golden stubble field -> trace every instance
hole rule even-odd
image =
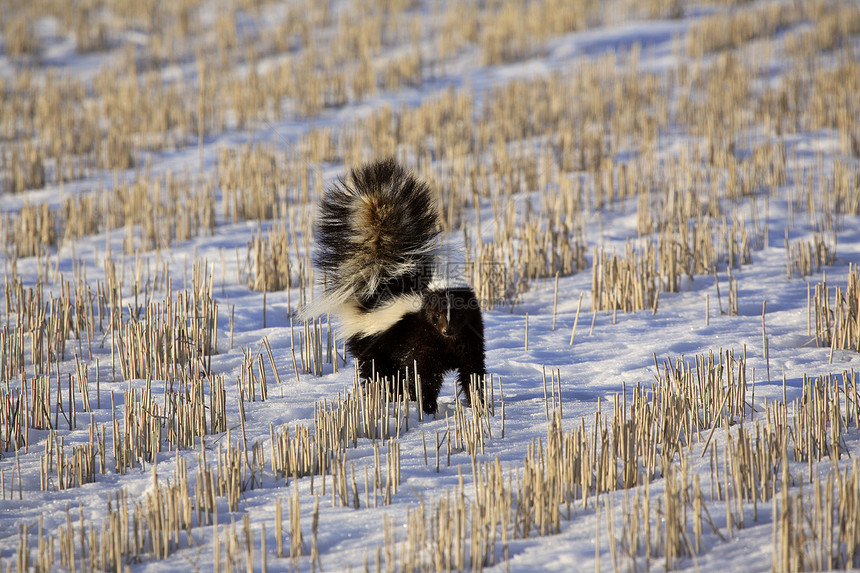
[[[833,359],[860,352],[860,162],[860,7],[849,1],[774,2],[649,0],[501,2],[183,0],[165,5],[153,0],[0,2],[0,238],[4,273],[0,287],[0,488],[6,509],[0,558],[7,570],[112,570],[188,566],[221,570],[334,569],[339,548],[325,528],[355,515],[378,530],[348,566],[392,570],[516,568],[528,540],[572,530],[578,514],[592,520],[593,566],[622,570],[690,568],[756,523],[768,523],[769,564],[755,566],[776,571],[860,568],[859,372],[854,357],[839,369]],[[457,399],[433,427],[409,402],[392,403],[381,385],[352,382],[336,391],[302,389],[352,366],[327,320],[293,325],[291,311],[313,298],[313,206],[328,180],[352,164],[393,155],[430,182],[441,206],[443,234],[460,252],[462,267],[497,329],[513,330],[526,351],[564,323],[562,350],[582,345],[600,315],[610,333],[626,313],[671,317],[686,299],[672,296],[702,287],[701,321],[761,314],[756,377],[745,346],[716,345],[691,357],[653,355],[652,379],[616,385],[611,398],[596,392],[587,411],[567,404],[565,368],[534,355],[532,385],[539,389],[542,436],[517,437],[511,426],[521,410],[506,397],[513,370],[494,369],[491,344],[485,408],[465,409]],[[744,300],[740,270],[773,263],[768,253],[782,245],[782,285],[803,285],[803,347],[822,348],[823,369],[802,373],[794,386],[770,364],[767,302]],[[433,496],[417,495],[408,478],[441,474]],[[540,292],[550,292],[538,316],[512,323]],[[286,392],[291,404],[305,402],[296,421],[275,414]],[[764,367],[776,399],[755,399]],[[577,276],[590,276],[589,289],[572,291]]]

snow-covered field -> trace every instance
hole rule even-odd
[[[761,118],[767,92],[792,83],[800,94],[818,80],[796,69],[797,38],[817,27],[812,15],[788,16],[765,34],[695,58],[687,35],[712,14],[775,13],[792,2],[678,3],[682,18],[634,9],[546,39],[540,51],[490,65],[474,43],[465,42],[443,60],[434,60],[432,38],[446,28],[429,2],[416,2],[406,11],[436,23],[412,42],[408,35],[375,51],[377,63],[423,49],[424,81],[375,90],[304,117],[287,95],[282,118],[238,120],[230,114],[198,142],[195,132],[170,146],[133,148],[137,167],[115,171],[91,166],[84,177],[19,192],[0,190],[3,284],[0,317],[4,338],[16,333],[14,282],[61,298],[63,281],[89,286],[91,307],[111,280],[105,258],[113,258],[122,288],[122,322],[166,298],[166,274],[175,297],[192,287],[193,265],[202,261],[217,307],[217,350],[199,366],[207,394],[214,379],[223,379],[226,426],[178,448],[169,436],[168,392],[180,392],[187,375],[122,376],[107,315],[89,319],[105,327],[68,339],[64,355],[49,358],[46,425],[32,423],[19,447],[12,443],[15,423],[44,417],[35,408],[34,335],[23,334],[24,372],[2,368],[3,424],[0,560],[3,568],[38,567],[51,545],[53,568],[99,568],[93,554],[118,507],[151,517],[110,527],[174,530],[153,520],[149,505],[174,503],[155,495],[187,480],[176,501],[188,500],[189,525],[165,542],[166,556],[144,545],[137,559],[120,559],[123,570],[285,570],[436,569],[433,537],[416,542],[410,522],[423,510],[431,533],[463,525],[450,535],[466,540],[463,567],[510,571],[643,570],[647,567],[711,571],[781,570],[783,551],[814,569],[814,548],[828,545],[849,560],[845,568],[860,566],[860,549],[844,547],[810,525],[809,543],[786,546],[775,543],[785,521],[784,494],[815,499],[812,477],[834,492],[836,474],[858,482],[857,351],[819,346],[810,325],[810,295],[823,280],[844,290],[860,259],[858,120],[836,118],[832,128],[807,120],[782,124],[746,123],[726,153],[737,161],[714,160],[701,171],[716,140],[686,112],[684,99],[705,97],[706,67],[721,60],[752,71],[746,84],[749,117]],[[273,470],[272,437],[310,427],[354,389],[351,356],[335,370],[325,361],[321,376],[294,369],[305,330],[289,318],[307,292],[302,287],[264,292],[248,288],[254,274],[248,243],[290,219],[289,255],[306,262],[307,221],[320,185],[346,172],[351,158],[333,151],[315,163],[300,155],[311,181],[310,202],[297,201],[290,182],[277,182],[286,211],[233,222],[215,169],[226,150],[241,152],[248,143],[272,147],[285,162],[311,130],[329,129],[337,147],[385,110],[399,118],[450,93],[469,95],[472,115],[485,122],[495,89],[551,76],[586,85],[584,65],[638,71],[669,90],[672,100],[648,102],[658,127],[652,139],[606,143],[616,165],[635,164],[644,191],[602,204],[590,197],[562,232],[583,237],[587,269],[523,281],[516,300],[484,311],[487,355],[495,408],[479,422],[483,438],[476,450],[457,445],[474,414],[458,404],[452,376],[445,381],[437,415],[421,419],[411,404],[406,425],[392,430],[390,440],[361,436],[335,455],[347,482],[326,475],[284,476]],[[646,485],[555,501],[562,510],[557,532],[501,524],[490,534],[479,531],[476,501],[487,487],[477,477],[497,463],[514,508],[525,507],[525,461],[559,434],[551,410],[560,409],[560,432],[591,431],[613,417],[613,399],[633,403],[636,385],[652,392],[666,362],[728,352],[745,359],[746,408],[725,416],[732,427],[690,424],[671,463],[685,473],[681,496],[659,466]],[[16,216],[29,206],[45,204],[56,210],[70,198],[90,195],[120,201],[110,191],[123,182],[152,181],[168,173],[211,184],[214,221],[211,231],[169,241],[157,248],[142,248],[144,230],[130,225],[60,238],[41,256],[17,256],[13,248]],[[683,211],[687,195],[722,204],[703,219],[722,237],[746,236],[749,261],[730,266],[717,254],[713,269],[680,276],[678,292],[666,292],[637,312],[593,310],[594,253],[620,254],[660,236],[658,212]],[[729,449],[735,447],[739,428],[769,427],[768,408],[785,401],[790,419],[799,415],[804,382],[831,374],[840,377],[841,453],[808,463],[792,452],[764,500],[713,499],[715,479],[724,487]],[[546,209],[551,199],[571,190],[558,180],[595,172],[578,168],[563,170],[548,150],[559,134],[511,136],[509,158],[536,166],[536,178],[522,177],[520,193],[508,192],[501,176],[487,193],[448,194],[468,198],[459,226],[447,236],[455,260],[465,256],[468,241],[497,239],[508,208],[522,221]],[[38,64],[0,51],[0,93],[11,99],[12,83],[31,64],[87,83],[130,53],[119,48],[79,55],[55,17],[34,20],[42,52]],[[436,140],[421,152],[403,143],[393,151],[421,176],[440,186],[461,153],[473,165],[497,173],[496,152],[442,149]],[[834,69],[857,98],[858,9],[850,3],[819,2],[820,13],[843,6],[846,34],[836,49],[822,49],[809,69]],[[239,452],[236,506],[228,495],[214,494],[217,524],[199,516],[203,459],[212,472],[228,464],[228,452]],[[149,416],[157,444],[153,458],[118,470],[116,438],[137,416]],[[826,266],[787,278],[787,242],[812,241],[818,236],[836,255]],[[63,488],[54,465],[68,464],[76,445],[93,461],[93,481]],[[294,16],[281,5],[265,5],[259,15],[236,9],[238,36]],[[197,85],[201,67],[193,60],[162,63],[162,81]],[[677,560],[644,548],[678,529],[687,536]],[[803,118],[802,104],[856,110],[857,104],[799,98],[772,104]],[[694,543],[694,479],[700,481],[710,522]],[[223,5],[213,0],[197,9],[205,34],[211,34]],[[621,104],[639,86],[618,84],[611,98],[610,117],[628,116]],[[632,500],[647,499],[649,531],[633,532]],[[302,556],[289,557],[295,501],[300,508]],[[1,177],[10,178],[13,140],[4,129]],[[146,45],[146,31],[127,30],[113,39],[121,45]],[[262,52],[255,63],[261,73],[286,57],[289,52]],[[494,542],[484,563],[472,562],[479,536]],[[463,523],[453,524],[441,501],[467,508]],[[399,484],[385,499],[390,467],[399,463]],[[842,203],[830,204],[830,189],[848,181]],[[277,508],[282,510],[284,557],[278,557]],[[131,413],[132,390],[153,397]],[[671,496],[680,497],[683,517],[668,511]],[[655,228],[639,232],[649,204]],[[733,84],[715,88],[734,106]],[[332,13],[347,12],[348,2],[332,2]],[[380,493],[373,489],[374,472],[380,472]],[[722,116],[730,132],[734,109]],[[262,370],[268,397],[260,399]],[[421,562],[407,561],[416,546]],[[62,561],[61,554],[76,555],[74,564]],[[180,199],[176,208],[198,211]],[[68,392],[76,405],[72,421]],[[819,422],[831,429],[836,417]],[[366,144],[363,159],[376,152]]]

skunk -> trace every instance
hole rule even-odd
[[[417,398],[416,375],[420,383],[423,410],[429,414],[437,412],[437,401],[445,373],[456,370],[460,388],[471,406],[470,391],[473,378],[479,390],[485,373],[483,323],[479,302],[469,286],[446,286],[436,277],[439,264],[436,242],[439,231],[439,218],[429,187],[390,158],[356,167],[326,190],[320,206],[314,263],[322,273],[324,291],[322,297],[301,312],[304,317],[330,313],[339,319],[347,348],[356,360],[362,379],[387,378],[391,382],[406,381],[411,399]]]

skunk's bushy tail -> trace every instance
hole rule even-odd
[[[323,300],[314,305],[317,311],[333,312],[345,319],[346,335],[376,331],[395,318],[402,315],[407,308],[416,311],[420,308],[420,296],[431,282],[436,258],[436,238],[439,232],[438,215],[429,187],[390,158],[355,168],[328,189],[321,203],[318,224],[316,266],[322,271],[325,290]]]

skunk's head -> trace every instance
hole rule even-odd
[[[455,335],[456,326],[452,321],[451,311],[452,311],[451,297],[449,293],[432,291],[425,294],[422,307],[422,311],[425,318],[441,335],[446,337]]]
[[[434,289],[424,293],[421,311],[426,321],[434,327],[443,337],[461,340],[476,336],[483,338],[483,325],[479,301],[472,290],[467,287],[463,288]]]

